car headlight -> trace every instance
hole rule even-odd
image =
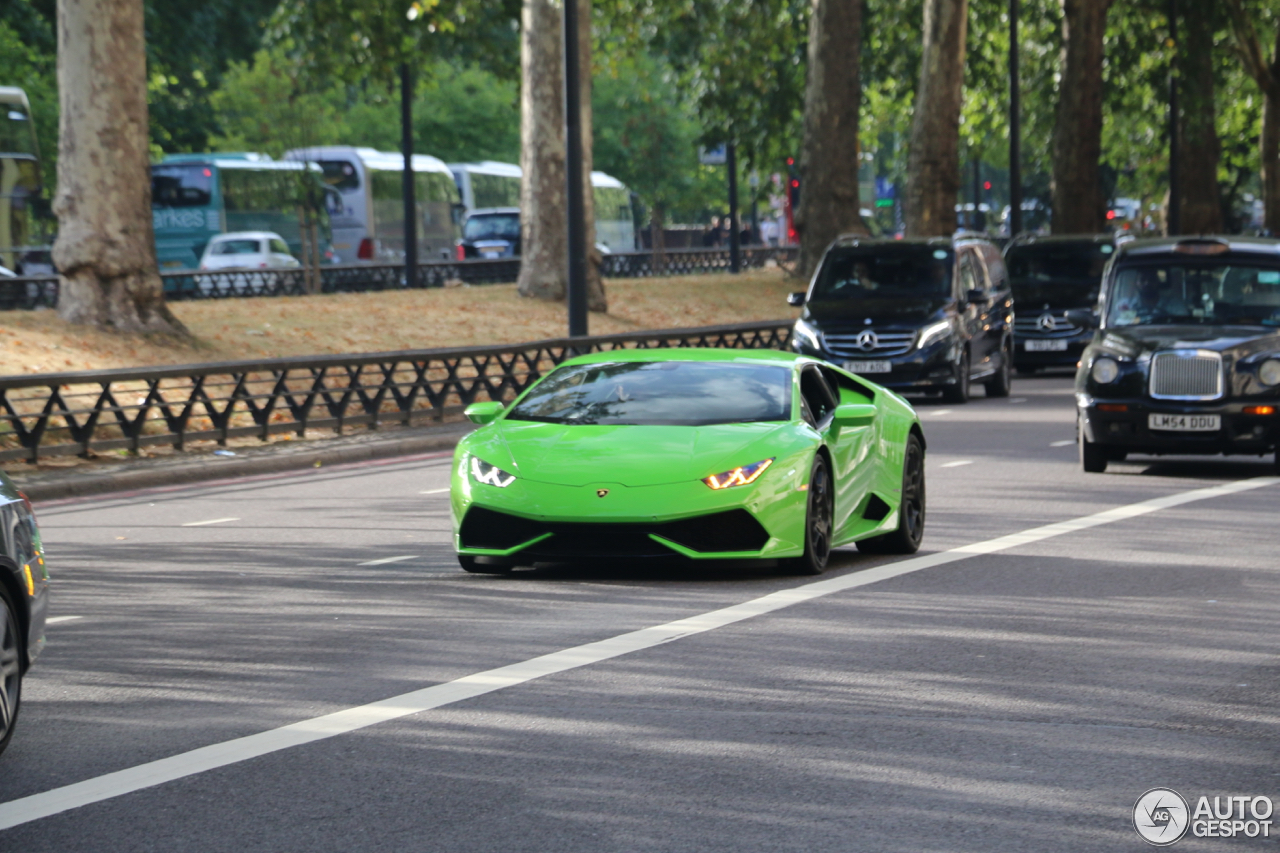
[[[1118,376],[1120,371],[1118,362],[1111,358],[1107,357],[1101,357],[1093,361],[1090,371],[1090,374],[1093,380],[1100,384],[1109,384],[1115,381]]]
[[[814,350],[821,350],[822,346],[819,335],[819,331],[804,320],[797,320],[794,326],[793,335],[797,342],[804,344]]]
[[[516,480],[515,476],[472,455],[470,462],[470,469],[473,479],[479,483],[504,488],[512,484]]]
[[[945,338],[950,334],[951,328],[951,324],[949,320],[944,320],[929,325],[920,330],[917,346],[918,349],[922,349],[936,342]]]
[[[763,460],[725,472],[707,477],[701,481],[714,490],[719,490],[752,483],[775,461],[771,458]]]
[[[1280,359],[1273,358],[1269,358],[1260,365],[1258,371],[1259,380],[1264,384],[1270,386],[1280,384]]]

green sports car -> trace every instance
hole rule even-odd
[[[825,568],[832,548],[856,542],[861,551],[911,554],[919,548],[925,522],[924,437],[916,412],[896,394],[813,358],[767,350],[667,349],[602,352],[569,360],[528,388],[509,407],[497,402],[472,403],[465,414],[481,427],[460,441],[455,454],[451,494],[455,546],[464,570],[495,574],[534,564],[645,558],[776,561],[799,574],[817,574]]]

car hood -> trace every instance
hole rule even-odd
[[[599,483],[612,483],[633,487],[648,486],[695,480],[778,455],[782,434],[791,429],[791,424],[773,423],[730,424],[692,427],[674,426],[570,425],[502,420],[473,435],[468,450],[485,461],[506,468],[520,478],[559,485],[578,486]]]
[[[862,298],[814,300],[806,304],[805,318],[824,326],[850,324],[874,326],[891,325],[921,326],[936,315],[943,314],[953,300],[945,297],[922,297],[918,298]]]
[[[1238,358],[1265,351],[1280,351],[1280,329],[1263,331],[1255,327],[1223,326],[1166,325],[1111,328],[1104,330],[1101,340],[1102,347],[1133,359],[1158,350],[1177,349],[1204,349],[1232,355]]]

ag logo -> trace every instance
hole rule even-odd
[[[609,489],[597,489],[596,494],[598,498],[602,498],[606,497],[609,493]]]
[[[1188,830],[1190,814],[1185,799],[1174,790],[1166,788],[1154,788],[1144,793],[1135,804],[1133,812],[1133,821],[1135,829],[1144,840],[1155,846],[1168,846],[1180,840]]]
[[[866,352],[870,352],[876,349],[879,344],[878,338],[874,331],[867,330],[859,334],[856,339],[856,344],[858,348]]]

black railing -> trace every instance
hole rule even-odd
[[[234,437],[268,438],[275,433],[305,434],[308,429],[331,429],[338,434],[352,426],[408,425],[441,419],[480,399],[509,401],[550,369],[574,355],[619,349],[681,347],[786,348],[792,323],[780,321],[549,340],[504,346],[430,349],[355,355],[328,355],[147,368],[117,369],[0,377],[0,460],[38,461],[39,457],[166,445],[181,449],[189,442],[215,441],[221,444]]]
[[[222,271],[189,271],[161,273],[167,298],[184,299],[304,295],[318,284],[304,269],[246,269]],[[651,251],[602,255],[602,274],[609,279],[728,272],[730,262],[727,250],[670,250],[656,257]],[[452,284],[495,284],[516,282],[521,262],[516,258],[420,263],[418,287],[440,287]],[[323,267],[319,270],[318,290],[327,293],[389,290],[405,288],[404,265],[355,264]],[[26,309],[57,306],[58,282],[57,277],[0,278],[0,310]],[[761,268],[771,263],[787,266],[798,256],[796,247],[757,247],[742,249],[743,268]]]

